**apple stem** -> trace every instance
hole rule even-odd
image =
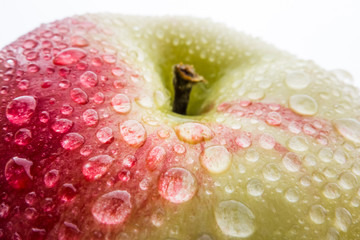
[[[191,65],[181,63],[174,65],[174,74],[173,83],[175,94],[172,111],[179,114],[186,115],[186,111],[188,106],[190,95],[193,85],[200,82],[207,82],[203,77],[196,73],[194,67]]]

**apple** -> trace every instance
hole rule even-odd
[[[358,90],[347,82],[351,76],[343,70],[326,71],[310,61],[301,60],[266,43],[207,20],[184,17],[140,17],[109,14],[95,14],[73,17],[43,25],[2,49],[0,53],[0,124],[0,239],[194,239],[198,240],[235,239],[360,239],[360,190],[359,186],[360,104]]]

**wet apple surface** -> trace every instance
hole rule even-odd
[[[131,17],[107,14],[79,16],[44,25],[20,38],[0,51],[0,137],[0,239],[269,239],[356,239],[360,237],[360,191],[359,187],[360,101],[357,89],[345,83],[349,75],[342,71],[327,72],[310,61],[304,61],[257,40],[208,21],[178,17],[168,18]],[[172,113],[176,89],[172,88],[173,66],[182,62],[192,65],[206,81],[198,82],[191,91],[186,114]]]

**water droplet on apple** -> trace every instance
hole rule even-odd
[[[143,145],[146,139],[146,131],[143,126],[142,124],[135,120],[127,120],[120,125],[120,133],[124,141],[129,145],[133,147],[137,148]]]
[[[308,75],[306,73],[302,72],[292,72],[287,74],[286,79],[285,81],[287,86],[292,89],[298,90],[306,88],[310,83],[310,79]]]
[[[324,187],[323,191],[322,192],[325,197],[329,199],[335,199],[339,198],[341,194],[339,186],[335,183],[327,183]]]
[[[83,166],[82,168],[82,172],[86,179],[89,180],[95,180],[101,178],[107,171],[109,167],[114,159],[108,155],[99,155],[89,159]]]
[[[200,156],[200,160],[202,165],[205,169],[211,173],[215,174],[219,174],[225,172],[230,167],[231,163],[231,155],[227,149],[223,146],[212,146],[205,148],[205,149]]]
[[[55,169],[53,169],[49,171],[44,175],[44,183],[47,188],[51,188],[55,186],[58,182],[60,178],[59,173],[59,171]]]
[[[102,57],[105,63],[112,64],[116,63],[116,57],[113,55],[106,55],[102,56]]]
[[[28,90],[29,86],[30,86],[30,82],[27,80],[22,80],[18,83],[17,87],[21,90],[23,91]]]
[[[32,39],[28,39],[24,41],[23,45],[22,45],[24,49],[31,49],[35,48],[38,44],[38,42]]]
[[[85,124],[87,126],[92,126],[97,125],[99,121],[99,117],[97,111],[93,109],[87,109],[87,110],[83,112],[82,116]]]
[[[75,88],[71,90],[70,95],[71,99],[75,102],[81,105],[88,103],[89,99],[88,101],[88,96],[82,89],[78,88]]]
[[[97,76],[94,72],[90,71],[86,71],[81,75],[79,79],[80,79],[80,83],[81,83],[83,87],[88,88],[94,87],[98,84],[98,80]]]
[[[260,156],[258,152],[254,149],[249,149],[245,154],[245,159],[250,162],[254,162],[258,161]]]
[[[179,139],[183,141],[188,143],[195,144],[199,143],[203,141],[209,140],[213,138],[213,134],[211,130],[206,126],[202,124],[198,123],[188,122],[175,127],[175,131]]]
[[[62,202],[68,202],[73,201],[77,194],[77,189],[73,186],[74,185],[70,183],[66,183],[62,185],[59,191],[59,197]]]
[[[76,35],[77,36],[72,36],[71,38],[71,42],[72,46],[77,47],[85,47],[89,45],[89,43],[84,37]]]
[[[35,220],[39,215],[38,211],[34,208],[33,207],[29,207],[25,209],[24,213],[25,217],[29,220]],[[32,238],[35,239],[37,238]]]
[[[6,116],[8,120],[12,123],[17,125],[21,125],[29,123],[35,111],[35,109],[37,105],[36,99],[32,96],[21,96],[14,99],[7,105],[6,112]]]
[[[117,224],[121,224],[125,221],[132,211],[131,196],[127,191],[120,190],[116,190],[105,194],[100,197],[94,204],[92,208],[92,214],[95,219],[99,222],[103,224],[112,225]]]
[[[63,66],[77,63],[82,59],[86,57],[87,53],[83,50],[78,48],[69,48],[64,50],[63,50],[56,55],[53,61],[54,64],[57,65]]]
[[[281,115],[277,112],[269,112],[266,117],[265,120],[268,125],[273,126],[278,126],[282,123],[282,119]]]
[[[290,109],[297,113],[301,115],[310,116],[314,115],[317,113],[318,109],[318,105],[316,101],[311,97],[307,95],[303,95],[299,94],[298,95],[294,95],[290,97],[289,102]]]
[[[175,167],[176,168],[171,168],[161,175],[159,180],[158,189],[161,196],[165,199],[173,203],[179,204],[188,201],[193,198],[197,190],[197,183],[195,178],[192,173],[187,170],[183,168]]]
[[[250,134],[246,133],[240,133],[240,135],[235,138],[235,142],[239,147],[243,148],[247,148],[251,146],[252,142]]]
[[[220,202],[216,208],[215,212],[215,216],[216,222],[222,232],[226,235],[232,237],[245,238],[251,236],[255,231],[255,227],[254,223],[255,217],[251,210],[246,206],[240,202],[232,200],[224,201]]]
[[[156,227],[161,227],[165,220],[165,213],[163,209],[161,208],[156,209],[152,214],[151,217],[151,223]]]
[[[306,138],[302,136],[292,136],[287,143],[288,146],[291,150],[299,152],[304,152],[308,150],[309,146],[308,147],[308,142]]]
[[[343,232],[347,232],[348,230],[348,229],[352,223],[352,216],[350,212],[347,209],[340,207],[335,209],[335,225],[339,230]]]
[[[79,240],[80,238],[80,234],[81,232],[77,225],[74,224],[66,221],[64,223],[60,225],[58,232],[58,240]]]
[[[38,199],[37,200],[37,196],[35,192],[28,192],[30,193],[26,194],[25,198],[25,202],[29,205],[32,206],[36,203]]]
[[[129,98],[124,94],[117,94],[112,98],[111,103],[112,106],[115,111],[122,114],[126,114],[126,113],[130,112],[131,108],[131,103]]]
[[[327,212],[325,208],[321,205],[312,205],[309,212],[310,219],[316,224],[321,224],[325,222]]]
[[[327,163],[331,162],[331,161],[333,158],[333,152],[331,148],[323,148],[319,151],[318,155],[319,159],[324,162]]]
[[[72,114],[74,109],[71,105],[67,104],[64,104],[61,108],[61,110],[60,110],[62,114],[67,116]]]
[[[256,179],[251,179],[247,184],[247,191],[250,195],[255,196],[260,196],[262,195],[264,191],[264,187],[262,182],[260,180]]]
[[[67,133],[72,128],[73,124],[73,122],[71,120],[67,119],[56,119],[52,125],[51,124],[51,128],[54,132],[61,133]]]
[[[358,120],[350,118],[342,118],[344,119],[340,119],[334,120],[334,125],[337,131],[346,139],[355,143],[360,143],[360,123]]]
[[[288,171],[293,172],[297,172],[301,169],[301,165],[302,165],[301,161],[298,156],[298,155],[292,152],[287,152],[289,153],[286,153],[282,160],[282,162],[284,166]]]
[[[16,157],[12,157],[7,163],[5,167],[5,177],[10,186],[16,189],[22,189],[27,187],[31,182],[33,178],[30,171],[33,164],[33,162],[28,160],[28,159]]]
[[[102,92],[98,92],[94,94],[93,100],[96,104],[100,104],[104,103],[105,99],[105,97],[103,93]]]
[[[25,128],[21,128],[16,132],[14,137],[14,141],[17,145],[24,146],[28,145],[31,142],[32,138],[32,134],[30,130]]]
[[[166,152],[164,148],[160,146],[156,146],[150,150],[146,159],[147,168],[151,171],[153,171],[160,167],[164,161],[166,156]]]
[[[274,147],[276,143],[276,142],[273,136],[265,133],[263,135],[262,133],[259,139],[259,143],[262,148],[265,149],[269,150],[274,148]]]
[[[358,183],[357,179],[355,175],[349,172],[345,172],[340,175],[338,182],[341,188],[345,190],[349,190],[352,189],[358,185]]]
[[[297,202],[299,199],[299,194],[298,190],[297,190],[293,188],[289,188],[285,193],[285,197],[287,201],[292,202]]]
[[[64,149],[69,150],[74,150],[78,148],[82,145],[84,144],[85,140],[83,136],[78,133],[67,133],[61,140],[61,145]]]
[[[184,145],[180,144],[175,144],[173,148],[175,152],[175,153],[180,154],[184,154],[186,151],[186,149]]]
[[[39,121],[43,123],[47,123],[50,119],[50,114],[46,111],[42,111],[39,115]]]
[[[100,129],[99,129],[96,134],[97,138],[100,142],[104,144],[112,142],[114,138],[113,131],[110,127],[104,127]]]
[[[9,205],[3,202],[0,205],[0,219],[4,219],[9,215],[10,209]]]
[[[281,175],[279,167],[274,163],[267,163],[263,169],[263,174],[264,178],[270,181],[278,181],[280,179]]]

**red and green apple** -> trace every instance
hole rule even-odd
[[[344,71],[326,71],[310,61],[304,61],[263,42],[215,23],[186,17],[141,17],[106,14],[73,17],[43,25],[0,50],[0,239],[157,239],[199,240],[242,239],[360,239],[360,164],[359,160],[360,132],[360,97],[357,89],[345,82],[350,76]]]

